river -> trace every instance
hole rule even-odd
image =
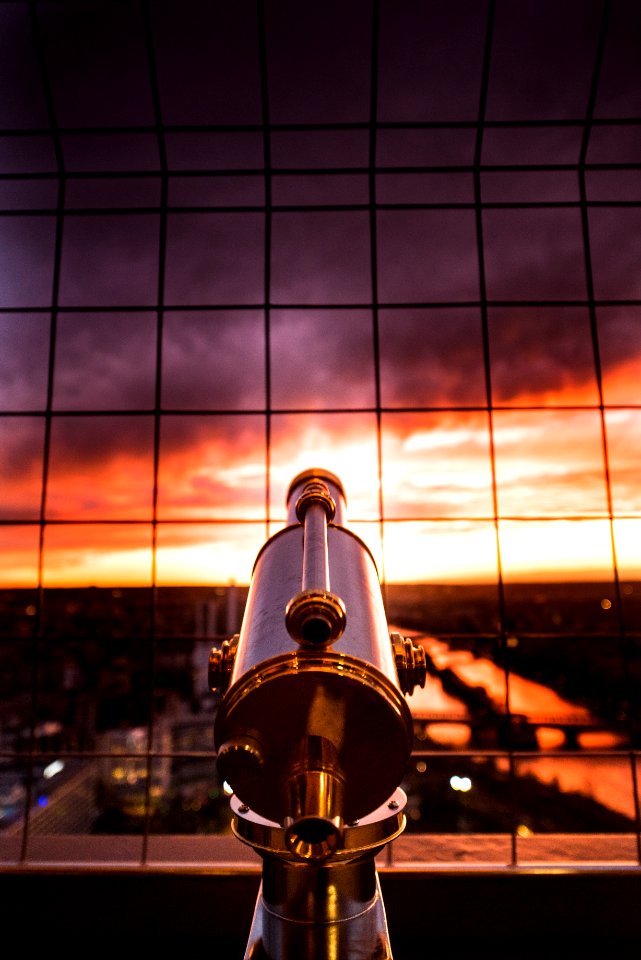
[[[516,757],[516,768],[519,776],[531,774],[544,783],[557,786],[562,792],[578,792],[625,816],[634,817],[635,809],[631,761],[622,738],[582,705],[567,700],[549,687],[512,673],[506,678],[505,671],[488,659],[467,650],[454,650],[444,640],[421,636],[420,641],[437,670],[437,676],[428,673],[424,687],[416,689],[407,700],[414,718],[424,722],[427,738],[442,748],[471,750],[471,722],[473,718],[464,697],[457,697],[444,689],[439,677],[440,671],[451,671],[465,690],[482,689],[496,714],[511,713],[522,717],[535,727],[536,742],[541,753]],[[576,738],[577,749],[559,753],[567,746],[563,723],[577,729]],[[498,758],[497,767],[508,761]]]

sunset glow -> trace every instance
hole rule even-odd
[[[498,515],[494,518],[488,413],[388,413],[382,417],[382,491],[384,518],[381,540],[375,417],[371,414],[315,414],[273,417],[271,465],[271,534],[285,523],[285,495],[293,476],[312,465],[322,465],[340,476],[348,493],[347,523],[366,541],[388,582],[476,582],[496,579],[499,559],[505,580],[612,579],[615,556],[621,577],[641,576],[641,504],[637,476],[641,421],[638,410],[606,410],[605,422],[612,490],[613,524],[609,519],[598,411],[575,410],[500,410],[493,413]],[[45,528],[42,574],[44,585],[148,585],[155,575],[152,554],[153,485],[152,418],[103,417],[54,419],[45,513]],[[263,417],[163,417],[158,473],[155,581],[159,584],[248,582],[255,556],[265,538],[265,465]],[[3,529],[1,581],[6,587],[35,586],[38,581],[38,515],[41,486],[37,421],[26,417],[11,420],[4,447],[16,455],[5,462],[2,479],[4,515],[14,521]],[[573,395],[566,391],[564,401],[569,406]],[[623,365],[629,379],[630,360]]]
[[[271,439],[271,533],[285,522],[285,494],[294,475],[312,465],[321,465],[341,476],[348,497],[348,521],[371,548],[382,575],[391,582],[468,582],[493,580],[498,572],[497,542],[505,580],[612,579],[614,566],[599,414],[595,409],[541,410],[495,410],[493,420],[498,515],[494,518],[488,413],[386,413],[382,419],[383,547],[378,519],[379,492],[374,414],[273,415]],[[45,521],[74,521],[72,526],[46,526],[42,568],[43,585],[146,585],[152,582],[153,420],[149,417],[66,417],[53,419]],[[265,444],[263,416],[164,416],[161,421],[157,503],[156,583],[163,584],[248,582],[255,555],[265,537]],[[14,523],[2,528],[3,544],[0,583],[8,588],[38,583],[38,527],[28,525],[38,518],[42,486],[42,426],[37,419],[19,417],[3,421],[5,457],[2,472],[2,515]],[[641,415],[634,409],[605,410],[605,424],[612,495],[614,545],[620,574],[628,579],[641,576],[639,457],[641,450]],[[624,394],[634,365],[641,378],[640,357],[621,364],[621,382],[610,369],[607,380],[613,393]],[[562,399],[566,406],[586,399],[566,389]]]
[[[321,465],[340,475],[348,495],[348,522],[359,524],[388,581],[480,581],[496,578],[498,566],[487,413],[388,413],[382,419],[382,490],[384,513],[384,554],[380,549],[375,416],[368,414],[315,414],[272,417],[271,508],[276,527],[284,522],[286,489],[295,475],[311,465]],[[611,579],[613,560],[598,411],[576,410],[500,410],[493,413],[493,437],[496,459],[499,544],[503,574],[508,579]],[[44,542],[43,581],[45,585],[149,584],[152,578],[153,422],[149,417],[54,418],[44,519],[75,521],[74,526],[48,526]],[[264,421],[261,416],[163,417],[158,472],[156,577],[158,583],[248,582],[255,554],[264,538],[265,482]],[[38,528],[24,525],[37,518],[41,494],[42,424],[26,417],[4,422],[9,457],[2,471],[3,513],[16,523],[3,529],[2,583],[7,586],[33,586],[38,582]],[[612,488],[615,548],[622,574],[634,578],[641,569],[641,548],[636,534],[641,506],[638,479],[641,419],[637,410],[611,410],[605,416]],[[631,358],[622,365],[623,391],[630,378]],[[566,405],[583,400],[566,389],[562,398]],[[607,379],[615,393],[617,379],[611,370]],[[217,520],[225,523],[197,525],[197,520]]]

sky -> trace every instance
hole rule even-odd
[[[7,3],[0,9],[0,151],[0,583],[6,587],[246,582],[263,540],[284,525],[288,484],[300,470],[319,465],[337,473],[346,488],[348,524],[370,547],[382,574],[390,581],[461,582],[496,579],[600,579],[641,579],[641,389],[641,176],[641,17],[635,2],[429,2],[325,4],[322,11],[292,3],[35,3]]]

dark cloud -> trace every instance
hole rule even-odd
[[[60,284],[60,302],[62,306],[82,306],[90,309],[97,306],[149,305],[156,302],[158,291],[158,248],[159,216],[146,214],[128,213],[123,215],[75,216],[66,218],[63,237]]]
[[[0,409],[6,411],[43,410],[46,406],[48,371],[50,318],[48,314],[0,314]]]
[[[641,209],[637,206],[622,210],[615,208],[600,208],[590,211],[589,217],[590,227],[590,244],[593,267],[595,296],[599,299],[641,299],[641,254],[638,243],[632,242],[632,238],[641,235]]]
[[[274,213],[272,233],[271,284],[272,299],[277,305],[361,303],[371,300],[371,259],[368,216],[366,212],[314,211],[295,213]]]
[[[374,333],[371,312],[366,310],[298,310],[273,310],[271,316],[271,391],[272,403],[275,408],[301,409],[368,407],[375,406]]]
[[[152,463],[151,457],[153,446],[153,418],[149,416],[125,416],[96,414],[91,416],[66,416],[54,417],[52,421],[51,456],[57,473],[61,475],[87,469],[93,471],[101,467],[106,468],[112,460],[122,457],[123,462],[140,459],[143,463]]]
[[[52,295],[55,230],[55,222],[52,216],[0,216],[0,307],[18,308],[22,306],[41,307],[50,304]]]
[[[141,4],[100,2],[39,3],[37,11],[57,121],[61,125],[70,127],[153,123],[153,106]]]
[[[53,404],[55,410],[138,410],[153,409],[155,402],[156,348],[156,316],[152,313],[123,312],[102,314],[64,313],[58,316],[57,330]]]
[[[556,307],[492,307],[489,311],[489,351],[491,363],[492,397],[496,404],[518,402],[519,398],[531,402],[559,402],[565,397],[569,403],[575,397],[583,402],[598,402],[596,364],[591,334],[590,317],[587,308],[566,306]]]
[[[490,209],[483,212],[483,225],[487,295],[490,300],[582,300],[587,298],[586,270],[580,214],[577,209],[542,208],[538,209]]]
[[[257,4],[251,0],[236,0],[232,3],[190,3],[187,17],[184,3],[162,0],[152,5],[152,18],[157,60],[162,115],[165,123],[201,124],[216,123],[261,123],[261,112],[257,12]]]
[[[609,403],[637,403],[639,394],[639,373],[635,375],[634,370],[641,362],[641,307],[634,305],[620,305],[616,306],[600,307],[597,311],[599,353],[603,369],[605,398]],[[628,373],[625,384],[620,385],[616,372],[627,366]]]
[[[488,125],[477,140],[488,7],[485,1],[381,3],[265,4],[265,70],[261,73],[256,5],[248,0],[225,4],[158,0],[145,24],[142,3],[0,4],[0,78],[11,93],[0,105],[6,208],[0,216],[0,334],[0,411],[43,413],[48,398],[50,308],[57,310],[48,508],[56,516],[149,516],[152,502],[156,399],[161,403],[158,508],[166,518],[256,515],[263,510],[268,439],[272,502],[282,511],[281,492],[301,462],[320,455],[330,469],[348,471],[362,516],[377,516],[377,408],[436,408],[409,432],[385,412],[388,511],[453,511],[454,472],[474,462],[486,476],[490,457],[472,437],[473,425],[483,434],[489,383],[495,404],[598,404],[598,360],[608,402],[635,403],[641,348],[638,306],[597,307],[597,339],[584,306],[588,291],[578,165],[603,4],[595,2],[496,4],[486,118],[520,124]],[[613,122],[640,114],[638,9],[622,0],[613,6],[587,156],[589,162],[637,163],[639,125]],[[638,187],[631,179],[622,198],[614,176],[587,212],[595,296],[639,299]],[[6,510],[15,516],[39,510],[44,418],[6,417],[3,471]],[[24,184],[56,183],[57,162],[32,31],[37,26],[66,170],[65,218],[57,223],[56,196],[24,192]],[[559,498],[584,476],[591,491],[598,481],[590,459],[570,461],[545,494]],[[632,491],[623,426],[616,436],[616,490]],[[539,445],[528,474],[538,485],[559,452]],[[163,129],[156,131],[148,40],[153,42]],[[473,166],[479,144],[482,162],[499,168],[481,173],[482,211],[478,220]],[[487,338],[484,342],[478,244],[481,233],[488,308]],[[160,196],[163,149],[168,163],[168,210],[159,211]],[[422,488],[414,472],[438,461],[443,469]],[[371,61],[372,10],[379,9],[378,61]],[[317,414],[322,408],[366,411],[349,416]],[[58,277],[54,243],[58,226],[62,240]],[[475,495],[460,484],[461,511]],[[434,446],[420,450],[420,432],[431,433]],[[442,407],[475,409],[444,418]],[[533,301],[531,306],[500,306],[501,301]],[[524,173],[504,166],[548,168]]]
[[[222,213],[208,212],[196,214],[170,214],[168,225],[165,292],[166,303],[174,305],[218,304],[261,304],[264,300],[264,218],[258,213]]]
[[[2,454],[0,461],[0,516],[4,519],[35,519],[39,518],[42,491],[44,439],[44,421],[39,417],[0,417],[0,447]]]
[[[400,4],[392,0],[386,0],[381,5],[379,67],[379,91],[378,114],[380,120],[475,120],[478,115],[484,37],[488,6],[485,0],[452,0],[447,4],[414,0]],[[462,31],[461,23],[468,27]],[[426,17],[430,25],[426,29]]]
[[[371,3],[366,0],[351,0],[349,15],[345,16],[345,5],[338,0],[330,0],[322,8],[306,7],[292,0],[267,6],[266,10],[268,76],[271,117],[276,122],[360,122],[368,119],[370,106],[370,71]]]
[[[11,91],[11,95],[0,97],[0,126],[8,128],[19,128],[27,126],[47,126],[47,116],[45,99],[39,75],[35,50],[32,41],[32,32],[28,5],[21,3],[2,3],[0,7],[0,86],[3,91]]]
[[[486,401],[481,313],[478,308],[456,307],[452,308],[438,308],[380,309],[379,314],[379,329],[381,380],[381,398],[383,406],[482,406]]]
[[[473,210],[430,209],[426,210],[381,210],[377,217],[378,292],[381,303],[440,302],[477,300],[479,296],[479,268],[476,247],[476,229]]]
[[[165,313],[163,329],[162,403],[166,409],[217,409],[221,410],[242,409],[264,410],[266,403],[265,317],[262,310],[174,311]]]
[[[491,119],[573,119],[584,116],[587,110],[593,66],[598,44],[602,7],[600,0],[567,0],[562,5],[550,0],[523,0],[517,4],[498,3],[494,27],[487,104],[487,117]]]

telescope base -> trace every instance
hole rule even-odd
[[[264,896],[264,880],[260,886],[246,950],[243,960],[339,960],[392,960],[392,955],[382,894],[373,859],[361,862],[360,867],[368,872],[372,872],[375,894],[371,901],[360,911],[348,917],[319,921],[294,919],[274,912],[266,902]],[[341,882],[339,865],[336,880],[339,887]]]
[[[405,826],[404,808],[407,798],[400,786],[385,803],[360,820],[344,826],[342,833],[342,847],[324,858],[301,858],[293,855],[286,842],[287,831],[277,823],[269,821],[254,812],[234,795],[231,800],[233,814],[232,828],[237,837],[252,847],[262,858],[262,878],[244,960],[392,960],[386,917],[376,865],[376,857],[387,844],[400,835]]]

